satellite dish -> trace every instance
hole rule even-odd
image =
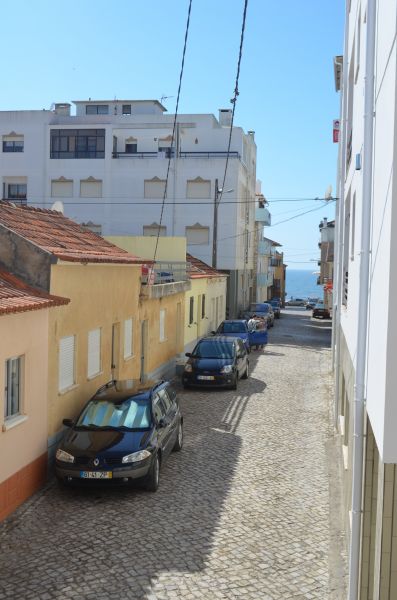
[[[59,212],[63,214],[64,214],[64,205],[62,201],[61,200],[57,200],[52,204],[51,209],[51,210]]]
[[[332,199],[332,185],[329,185],[326,190],[324,198],[326,199],[324,200],[328,200]]]

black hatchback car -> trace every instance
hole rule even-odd
[[[189,359],[186,363],[182,377],[182,383],[185,388],[192,386],[222,387],[226,387],[236,390],[239,378],[248,378],[249,372],[249,361],[247,351],[243,341],[237,337],[219,336],[203,338],[198,342],[192,353],[185,353]]]
[[[160,469],[172,450],[181,450],[183,442],[183,420],[175,392],[167,381],[141,383],[131,380],[112,381],[101,387],[85,406],[76,420],[64,419],[63,424],[69,429],[56,452],[56,476],[60,482],[65,483],[95,481],[125,483],[130,483],[137,479],[142,480],[149,491],[154,491],[158,488]]]

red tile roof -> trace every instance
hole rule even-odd
[[[57,211],[35,208],[28,206],[18,207],[6,201],[0,201],[0,225],[4,226],[62,260],[75,262],[104,263],[117,263],[140,264],[149,262],[133,255],[109,242],[100,236],[89,231]]]
[[[67,304],[71,301],[69,299],[48,294],[31,287],[26,284],[21,280],[7,271],[0,269],[0,315],[11,313],[23,312]]]
[[[211,267],[204,262],[197,258],[196,258],[189,254],[186,255],[187,267],[187,271],[190,278],[197,278],[220,277],[226,277],[227,275]]]

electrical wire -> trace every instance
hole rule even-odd
[[[180,73],[175,112],[173,123],[172,136],[167,168],[163,199],[161,209],[160,218],[153,259],[154,262],[156,259],[161,228],[164,211],[165,201],[167,195],[167,191],[170,168],[174,145],[175,134],[177,117],[178,113],[180,95],[185,59],[190,22],[192,0],[189,0],[189,4],[185,32],[184,43]]]
[[[243,47],[246,18],[248,4],[248,0],[244,0],[244,8],[242,21],[242,25],[240,37],[240,43],[236,77],[234,92],[233,98],[231,100],[232,106],[233,104],[231,119],[229,134],[228,145],[224,172],[222,186],[218,197],[218,190],[216,190],[216,195],[218,206],[221,201],[225,184],[229,159],[234,120],[237,98],[239,94],[239,90],[238,88]]]

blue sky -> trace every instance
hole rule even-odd
[[[333,56],[343,52],[344,0],[249,0],[235,124],[254,131],[258,149],[257,176],[262,182],[262,191],[269,200],[273,226],[265,230],[266,236],[282,244],[289,268],[317,269],[311,259],[318,258],[319,224],[322,217],[333,218],[334,205],[323,206],[320,201],[278,201],[279,198],[322,198],[329,183],[335,188],[337,145],[332,143],[332,120],[338,117],[339,98],[333,86]],[[64,4],[41,0],[2,0],[2,88],[0,110],[51,108],[51,103],[88,98],[157,98],[174,96],[163,101],[170,112],[174,112],[188,3],[188,0],[132,0],[122,3],[99,0],[70,0]],[[218,114],[218,108],[229,108],[234,86],[244,0],[193,0],[190,29],[179,112]],[[276,223],[317,207],[315,211],[282,224]]]

